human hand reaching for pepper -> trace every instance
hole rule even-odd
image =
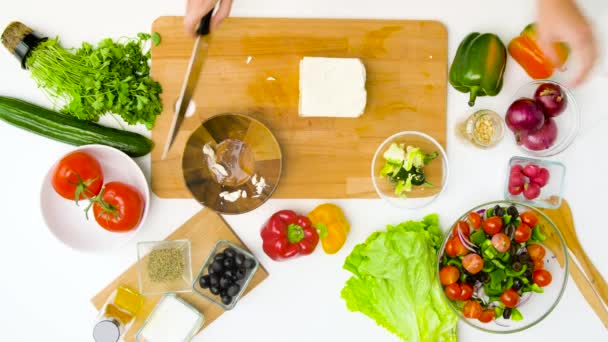
[[[598,57],[598,50],[591,26],[574,1],[575,0],[537,0],[537,22],[538,44],[547,57],[553,61],[555,65],[559,65],[559,58],[552,46],[556,42],[562,41],[568,44],[573,54],[577,56],[580,63],[579,71],[569,83],[573,86],[578,86],[586,79],[593,67]]]
[[[215,29],[229,14],[231,9],[233,0],[187,0],[186,15],[184,19],[184,26],[186,33],[194,36],[202,18],[211,11],[212,11],[219,1],[219,7],[212,19],[211,24],[211,30]]]

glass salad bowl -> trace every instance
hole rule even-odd
[[[449,173],[447,156],[442,146],[432,137],[424,133],[412,131],[404,131],[391,136],[382,143],[375,153],[371,166],[372,180],[376,191],[380,197],[395,207],[405,209],[415,209],[423,207],[429,204],[439,197],[446,187]]]
[[[564,292],[568,277],[568,255],[564,240],[558,228],[546,215],[534,208],[522,203],[510,201],[494,201],[477,206],[465,212],[453,225],[445,238],[439,253],[437,273],[444,295],[453,310],[466,324],[487,332],[504,334],[522,331],[537,324],[550,314],[559,302]],[[529,230],[523,226],[532,226]],[[509,243],[505,244],[506,235]]]
[[[557,129],[557,136],[553,144],[547,149],[535,151],[525,147],[523,144],[518,144],[521,150],[530,156],[539,157],[549,157],[560,153],[567,149],[578,135],[581,125],[581,119],[580,112],[573,95],[570,90],[560,83],[548,80],[533,81],[519,88],[514,95],[512,102],[522,98],[534,98],[535,92],[539,86],[546,83],[556,85],[561,88],[566,99],[566,105],[564,111],[553,118]],[[515,140],[515,134],[511,133]]]

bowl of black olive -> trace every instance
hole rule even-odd
[[[233,309],[248,285],[259,266],[258,262],[253,255],[246,251],[242,248],[226,240],[219,240],[199,272],[193,284],[193,290],[201,296],[219,306],[225,310],[229,310]]]

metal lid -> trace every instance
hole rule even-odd
[[[117,321],[112,319],[102,320],[96,324],[93,330],[93,335],[95,342],[117,342],[120,337],[120,326]]]

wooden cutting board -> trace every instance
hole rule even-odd
[[[187,239],[191,241],[191,251],[193,278],[197,275],[206,259],[213,249],[218,240],[227,240],[246,248],[237,236],[222,218],[221,216],[211,210],[204,209],[167,237],[167,240]],[[134,264],[121,275],[108,285],[91,300],[95,307],[99,310],[115,289],[122,284],[127,285],[135,289],[138,289],[138,277],[137,264]],[[205,317],[205,322],[203,328],[207,326],[223,313],[223,310],[194,292],[177,294],[182,298],[199,310]],[[144,305],[141,312],[125,337],[125,341],[134,341],[134,336],[162,296],[145,296]],[[268,274],[261,264],[244,294],[245,295],[266,278]],[[232,310],[238,310],[238,305]]]
[[[164,111],[158,118],[152,136],[156,146],[152,153],[152,189],[158,196],[166,198],[191,198],[184,184],[181,168],[181,158],[187,138],[204,119],[217,114],[229,112],[249,115],[266,124],[278,139],[284,156],[283,174],[274,198],[376,198],[371,178],[371,163],[375,151],[384,139],[399,131],[412,130],[421,131],[434,137],[445,147],[446,131],[447,31],[441,23],[433,21],[304,19],[248,18],[228,18],[212,36],[207,60],[203,68],[193,100],[196,106],[194,115],[186,119],[166,160],[160,160],[194,40],[184,34],[182,17],[160,17],[154,22],[152,30],[160,33],[163,42],[152,50],[152,74],[163,86]],[[368,100],[365,114],[358,119],[338,118],[299,118],[298,113],[299,91],[299,61],[305,56],[361,58],[366,67]]]

